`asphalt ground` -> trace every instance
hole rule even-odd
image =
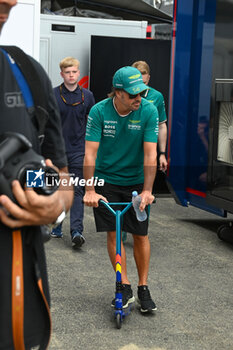
[[[230,221],[232,217],[225,219],[193,207],[184,208],[176,204],[172,198],[159,198],[151,208],[150,223],[151,260],[148,285],[159,310],[150,316],[141,314],[136,303],[130,314],[124,319],[121,329],[117,329],[114,317],[114,312],[110,305],[115,292],[115,274],[110,264],[106,248],[106,233],[96,233],[91,208],[85,208],[85,234],[86,242],[80,250],[72,249],[69,231],[69,217],[65,221],[63,227],[64,237],[60,239],[53,238],[45,244],[46,250],[52,306],[53,331],[49,349],[54,350],[191,350],[233,350],[233,246],[220,240],[216,233],[219,225]],[[133,257],[132,236],[128,234],[126,246],[128,274],[136,298],[137,284],[137,273]]]

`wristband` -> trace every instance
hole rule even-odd
[[[55,221],[55,222],[52,223],[47,225],[48,227],[51,231],[61,224],[64,220],[66,216],[66,212],[64,208],[63,210],[60,214]]]
[[[162,155],[166,155],[166,152],[159,152],[159,156]]]
[[[55,227],[62,223],[64,220],[66,216],[66,213],[64,209],[59,216],[58,216],[56,220],[52,225],[56,226]]]

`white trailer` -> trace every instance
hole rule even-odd
[[[116,37],[146,38],[147,21],[140,21],[118,20],[94,18],[73,17],[53,15],[46,15],[42,14],[40,18],[40,62],[47,72],[52,82],[53,86],[59,85],[61,82],[59,63],[64,57],[71,56],[77,58],[80,62],[80,72],[81,70],[80,82],[82,86],[87,87],[87,83],[89,74],[90,60],[91,38],[92,35]],[[106,55],[108,55],[111,61],[111,52],[108,52],[108,48],[106,48]]]
[[[4,26],[2,32],[0,36],[0,45],[14,45],[19,47],[27,53],[32,56],[39,61],[39,49],[40,27],[40,1],[36,0],[18,0],[17,5],[13,7],[10,13],[10,16],[7,22]]]

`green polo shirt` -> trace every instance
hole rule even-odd
[[[166,114],[164,98],[162,94],[158,91],[150,87],[148,87],[148,89],[143,96],[147,101],[154,104],[157,108],[159,116],[159,123],[165,122],[167,120],[167,116]]]
[[[98,103],[91,108],[88,118],[86,132],[86,140],[100,143],[97,155],[95,171],[95,175],[109,183],[123,186],[132,185],[144,182],[144,176],[143,165],[144,159],[143,142],[149,142],[157,143],[158,131],[158,112],[156,107],[144,99],[141,100],[141,105],[137,111],[133,111],[126,116],[120,116],[114,107],[112,98],[108,98]]]

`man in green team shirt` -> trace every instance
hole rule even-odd
[[[150,68],[148,64],[144,61],[136,61],[131,65],[136,68],[140,71],[142,75],[143,81],[147,86],[147,90],[144,92],[143,97],[148,101],[154,104],[157,108],[159,116],[159,133],[158,138],[159,154],[158,158],[159,162],[160,170],[165,171],[167,170],[166,150],[167,134],[167,127],[166,123],[167,119],[164,99],[162,93],[149,86],[148,86],[150,78]]]
[[[132,191],[136,190],[141,196],[140,210],[143,211],[154,200],[152,189],[156,173],[157,156],[158,112],[156,106],[141,98],[141,94],[148,88],[143,82],[141,73],[136,68],[127,66],[120,69],[113,76],[113,91],[108,98],[94,105],[90,111],[87,123],[84,165],[84,176],[87,181],[94,176],[105,180],[104,186],[86,186],[86,192],[83,200],[86,205],[94,207],[94,214],[97,231],[107,231],[107,246],[110,259],[115,270],[116,239],[115,218],[103,205],[99,206],[99,199],[111,202],[130,202],[132,198]],[[134,209],[132,208],[124,215],[123,230],[132,233],[134,244],[134,256],[138,273],[138,298],[142,313],[156,310],[156,306],[151,297],[147,284],[150,256],[150,244],[148,236],[148,219],[143,222],[137,221]],[[123,309],[135,300],[127,274],[125,249],[122,243],[121,249],[122,261]],[[115,305],[114,299],[111,306]]]
[[[142,97],[146,99],[148,102],[153,103],[156,107],[158,111],[159,119],[159,127],[158,144],[159,148],[158,157],[159,169],[165,172],[167,169],[166,148],[167,138],[167,123],[166,125],[167,118],[166,114],[164,98],[162,94],[158,91],[148,85],[150,80],[150,68],[148,64],[144,61],[137,61],[132,64],[132,67],[136,68],[141,72],[144,84],[147,84],[147,89],[143,92]],[[122,239],[124,243],[127,239],[127,232],[122,231]]]

